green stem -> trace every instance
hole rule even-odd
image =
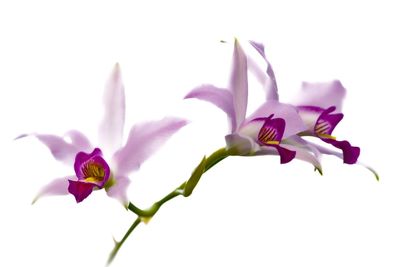
[[[189,179],[158,201],[153,204],[150,208],[146,209],[140,209],[130,202],[127,208],[138,216],[126,233],[120,242],[116,242],[114,247],[109,257],[107,264],[110,264],[113,260],[121,247],[125,241],[137,226],[142,222],[146,222],[154,216],[158,211],[162,205],[180,195],[189,196],[184,194],[185,189],[187,182],[191,179]],[[200,176],[219,162],[224,159],[230,155],[230,151],[225,149],[226,148],[222,148],[213,153],[209,157],[205,158],[204,169]],[[197,185],[197,182],[194,184]]]
[[[107,264],[108,265],[112,262],[118,252],[120,248],[131,233],[141,222],[141,221],[140,217],[137,217],[137,218],[133,223],[124,236],[120,242],[116,242],[114,247],[108,259]]]

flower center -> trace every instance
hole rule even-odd
[[[75,171],[77,177],[79,181],[94,184],[99,188],[102,188],[107,181],[110,177],[111,171],[110,173],[110,168],[106,161],[103,159],[101,150],[99,148],[95,148],[92,153],[79,152],[76,156],[74,166]]]
[[[105,175],[105,171],[103,167],[99,164],[95,162],[92,160],[91,160],[87,162],[82,166],[82,174],[83,172],[85,178],[84,180],[88,182],[94,182],[94,183],[103,181]]]

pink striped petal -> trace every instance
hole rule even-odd
[[[284,119],[286,124],[282,139],[292,136],[307,129],[299,115],[296,110],[292,105],[284,104],[277,101],[268,101],[261,106],[250,116],[246,119],[246,123],[255,119],[260,118],[264,118],[268,117],[273,114],[273,118],[280,118]]]

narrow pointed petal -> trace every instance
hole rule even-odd
[[[334,105],[339,113],[342,109],[342,105],[345,95],[346,91],[340,81],[334,79],[334,81],[322,83],[313,83],[303,82],[301,90],[298,96],[294,100],[293,104],[297,106],[317,106],[321,108],[326,109]]]
[[[267,101],[272,100],[279,100],[278,91],[275,75],[272,66],[266,57],[263,44],[255,42],[256,41],[249,41],[249,42],[255,49],[264,59],[267,64],[267,69],[263,73],[264,78],[263,78],[258,75],[256,76],[259,76],[259,80],[261,81],[266,92],[266,99]],[[249,69],[251,69],[250,66]]]
[[[226,113],[230,122],[232,129],[236,129],[236,118],[233,105],[233,100],[232,93],[228,90],[215,87],[216,86],[205,84],[207,85],[202,85],[194,89],[185,96],[185,99],[194,98],[210,102],[211,103],[218,107]]]
[[[103,119],[99,127],[99,143],[101,143],[105,151],[111,154],[117,149],[121,147],[123,131],[125,119],[125,99],[124,86],[123,86],[119,64],[117,63],[106,85],[105,91],[103,97],[104,108],[104,112]]]
[[[113,184],[110,188],[106,190],[108,196],[116,199],[121,202],[126,207],[129,203],[127,195],[127,189],[130,183],[130,181],[128,177],[122,176],[118,176],[116,177],[115,178],[115,184]]]
[[[89,196],[92,192],[95,186],[94,184],[77,181],[68,180],[69,183],[68,188],[68,192],[72,194],[75,198],[77,203],[79,203]]]
[[[120,176],[127,176],[130,172],[139,168],[141,164],[153,154],[175,133],[181,128],[187,124],[187,121],[177,118],[168,117],[158,121],[146,122],[132,127],[126,145],[119,150],[114,154],[113,161],[116,167],[115,175]]]
[[[247,59],[245,54],[237,39],[235,39],[234,45],[233,60],[229,87],[232,93],[233,97],[233,104],[235,112],[236,122],[236,127],[232,129],[234,133],[244,120],[246,116],[247,105],[248,97],[248,88],[247,65]]]
[[[41,189],[37,195],[32,202],[33,205],[39,198],[46,196],[59,195],[65,195],[69,194],[68,190],[68,186],[69,184],[68,179],[72,179],[70,178],[75,176],[74,175],[70,175],[65,177],[57,178],[52,181]]]
[[[294,135],[307,129],[301,118],[296,110],[296,108],[291,105],[281,103],[277,101],[268,101],[256,110],[245,122],[248,122],[257,118],[268,117],[272,114],[274,118],[281,118],[285,120],[286,124],[282,139],[284,139],[290,136]]]
[[[73,144],[67,142],[61,137],[56,135],[44,134],[25,134],[18,137],[16,139],[23,138],[29,136],[33,136],[37,138],[41,142],[48,147],[54,158],[66,164],[73,164],[76,155],[81,149]]]

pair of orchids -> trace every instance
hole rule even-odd
[[[353,146],[346,140],[338,140],[331,134],[343,117],[341,111],[345,90],[340,81],[335,81],[324,83],[303,83],[297,102],[290,104],[280,102],[274,72],[266,57],[263,44],[251,41],[242,46],[235,38],[230,80],[227,88],[219,88],[210,84],[205,84],[195,88],[186,95],[185,99],[194,98],[210,102],[226,113],[230,126],[230,132],[225,136],[226,146],[203,158],[194,170],[191,176],[178,187],[147,209],[140,209],[128,200],[127,189],[130,183],[129,175],[135,171],[175,133],[187,124],[186,119],[169,117],[156,121],[145,122],[133,126],[124,145],[122,145],[125,116],[125,96],[119,65],[116,64],[105,90],[104,99],[105,114],[99,128],[99,143],[95,145],[82,133],[76,130],[69,131],[62,137],[49,134],[26,134],[19,137],[33,136],[49,148],[54,158],[73,167],[74,173],[53,180],[40,191],[34,200],[47,195],[73,195],[78,204],[95,191],[104,189],[109,196],[118,200],[129,210],[135,213],[137,217],[120,242],[116,242],[109,259],[110,263],[132,231],[142,222],[146,222],[153,217],[163,204],[180,195],[189,197],[203,174],[220,161],[230,156],[243,156],[276,155],[280,157],[280,163],[285,164],[297,159],[310,163],[322,175],[320,159],[323,153],[341,158],[345,164],[357,164],[361,148]],[[265,102],[252,114],[247,117],[248,87],[248,72],[253,73],[266,92]],[[303,138],[309,136],[322,140],[328,146],[321,146]],[[379,180],[377,173],[370,167],[366,166],[375,176]]]

